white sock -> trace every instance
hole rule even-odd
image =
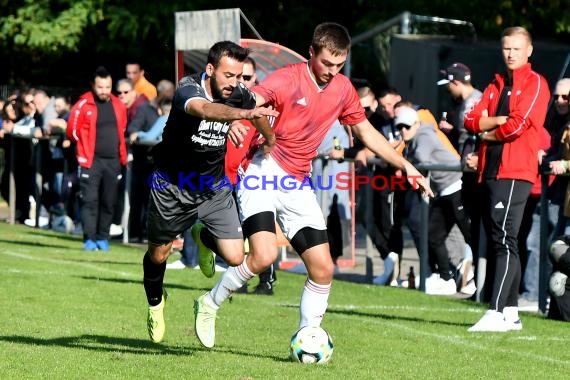
[[[299,328],[306,326],[320,326],[328,305],[328,299],[332,285],[331,283],[324,285],[318,284],[307,278],[302,294],[300,304],[300,319]]]
[[[255,276],[248,267],[245,258],[241,265],[234,267],[230,267],[225,271],[220,279],[209,294],[214,304],[219,307],[233,292],[240,288],[249,280]]]

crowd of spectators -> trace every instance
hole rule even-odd
[[[36,87],[16,90],[0,101],[0,146],[3,157],[1,164],[0,194],[6,202],[10,199],[10,171],[14,174],[15,223],[50,228],[63,232],[84,234],[81,213],[82,205],[76,145],[66,134],[71,107],[79,100],[49,89]],[[466,64],[458,62],[442,70],[443,79],[436,84],[444,86],[453,101],[441,120],[435,120],[433,110],[427,110],[412,99],[403,99],[393,87],[377,88],[369,83],[356,86],[370,121],[402,154],[410,154],[401,133],[425,124],[433,135],[431,139],[449,158],[449,162],[456,160],[463,173],[454,177],[454,184],[463,183],[454,190],[461,190],[462,200],[470,225],[460,224],[465,240],[452,248],[446,241],[447,250],[440,251],[441,242],[430,241],[430,270],[437,276],[431,281],[445,280],[446,290],[442,290],[441,283],[429,293],[438,294],[465,293],[471,297],[475,292],[475,274],[480,241],[478,198],[475,170],[478,164],[479,138],[465,129],[463,122],[465,116],[477,103],[483,94],[471,84],[474,74]],[[125,77],[113,81],[113,93],[125,105],[127,122],[125,137],[128,150],[128,176],[125,168],[122,174],[110,232],[113,238],[129,232],[131,242],[146,243],[146,212],[148,205],[148,179],[154,169],[149,158],[149,148],[159,141],[172,104],[175,84],[165,79],[154,85],[146,79],[141,63],[132,61],[125,65]],[[539,266],[551,264],[539,262],[540,212],[547,212],[549,225],[549,244],[568,232],[568,177],[559,175],[568,172],[570,113],[569,102],[570,78],[564,78],[550,85],[553,95],[544,125],[546,134],[537,162],[544,172],[552,172],[546,189],[541,189],[541,175],[537,177],[527,202],[518,237],[518,246],[521,262],[520,305],[537,309]],[[373,203],[373,218],[365,228],[384,262],[385,272],[373,280],[376,285],[408,286],[400,274],[402,255],[402,226],[407,223],[417,246],[419,240],[417,213],[419,203],[409,192],[376,192]],[[353,159],[362,169],[371,156],[354,141],[349,144],[345,148],[331,153],[330,159]],[[396,124],[394,108],[401,105],[411,107],[414,119],[409,126]],[[447,218],[440,238],[449,238],[453,233],[457,220]],[[384,165],[367,165],[370,173],[394,174],[394,170]],[[541,191],[546,191],[548,210],[540,210],[539,197]],[[434,164],[434,154],[423,159]],[[565,278],[562,272],[556,279]]]

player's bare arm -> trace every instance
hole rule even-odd
[[[252,120],[264,117],[265,116],[278,116],[279,112],[266,107],[257,107],[253,109],[246,109],[236,108],[220,103],[213,103],[204,99],[194,99],[188,102],[187,102],[185,111],[189,114],[208,120],[225,121],[230,121],[242,119]]]
[[[382,158],[388,162],[393,166],[406,172],[408,180],[414,187],[419,189],[423,195],[433,197],[434,195],[426,180],[417,169],[396,151],[383,135],[378,132],[370,123],[368,119],[351,127],[353,132],[363,143],[370,150],[377,156]]]

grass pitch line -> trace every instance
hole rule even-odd
[[[491,342],[487,345],[476,344],[473,340],[467,339],[455,334],[446,335],[429,332],[418,329],[417,326],[410,326],[400,323],[384,320],[375,320],[371,318],[361,317],[356,318],[366,318],[367,323],[372,323],[397,329],[416,336],[419,335],[439,340],[446,343],[450,343],[468,348],[475,349],[482,351],[489,351],[511,355],[515,355],[519,357],[536,361],[544,361],[557,364],[562,364],[570,369],[570,362],[553,358],[548,356],[540,355],[535,355],[520,351],[516,351],[512,350],[508,347],[504,349],[496,345]],[[501,339],[506,336],[511,335],[514,340],[522,338],[516,335],[521,333],[519,332],[494,335]],[[493,337],[492,333],[484,334],[475,334],[467,333],[467,327],[465,331],[469,336],[478,337]],[[353,319],[355,316],[337,315],[337,317],[348,319]]]
[[[122,271],[118,271],[106,268],[102,266],[90,263],[80,262],[67,260],[46,258],[41,256],[35,256],[13,252],[5,251],[0,251],[0,253],[5,255],[38,262],[42,262],[61,265],[61,264],[65,265],[76,266],[85,268],[90,269],[101,272],[114,274],[123,277],[139,278],[141,276],[136,274]]]
[[[480,314],[486,310],[483,306],[479,309],[475,308],[436,308],[425,306],[418,307],[406,305],[402,306],[400,305],[380,305],[376,304],[372,305],[337,304],[336,304],[329,303],[328,310],[335,311],[341,311],[345,310],[347,311],[370,310],[391,310],[414,311],[420,312],[425,311],[438,311],[447,313],[452,312],[465,313]],[[300,304],[266,301],[265,304],[282,307],[298,307]]]

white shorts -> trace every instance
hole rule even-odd
[[[242,222],[251,216],[259,213],[269,211],[274,213],[276,219],[284,234],[289,240],[293,238],[297,232],[303,228],[308,227],[320,230],[326,230],[326,225],[322,211],[317,201],[315,193],[308,180],[301,182],[285,172],[274,160],[271,156],[264,158],[262,152],[257,152],[247,169],[240,177],[240,181],[238,185],[237,197],[240,210],[240,215]]]

